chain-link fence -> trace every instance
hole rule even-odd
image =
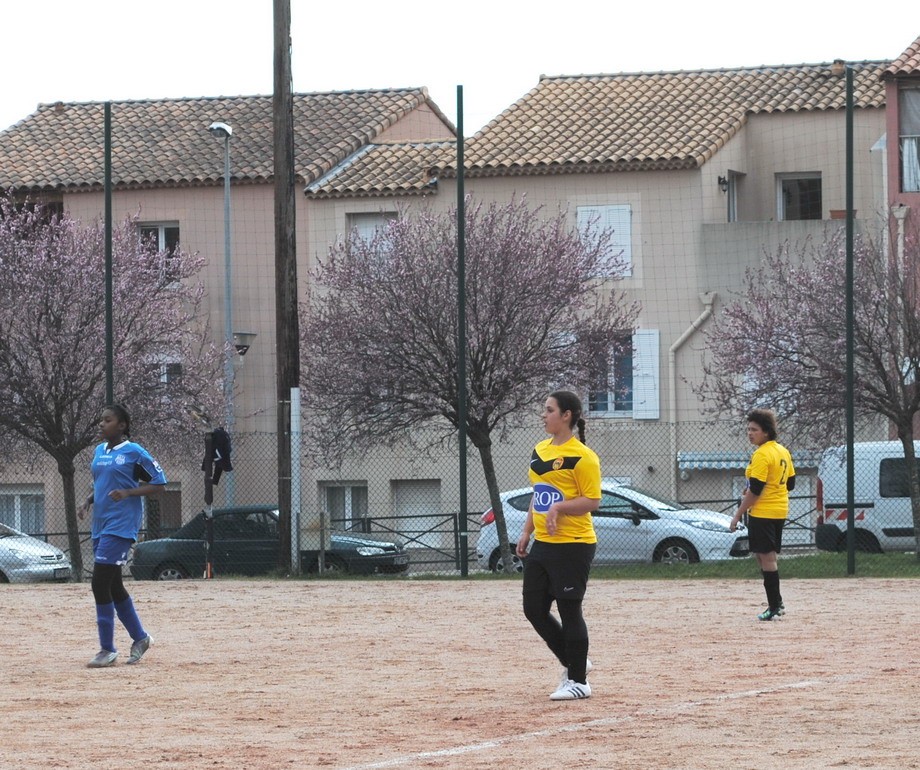
[[[462,513],[457,448],[367,452],[334,468],[323,468],[307,448],[299,447],[299,487],[293,492],[291,553],[281,553],[281,531],[288,526],[278,513],[277,442],[274,434],[245,434],[234,437],[234,469],[215,486],[213,518],[206,517],[200,457],[164,460],[170,482],[162,496],[145,500],[144,528],[126,572],[139,580],[300,572],[307,575],[348,574],[393,576],[452,575],[501,572],[505,567],[479,452],[469,447],[466,512]],[[598,538],[596,565],[736,562],[748,554],[746,531],[729,532],[728,522],[745,487],[745,470],[751,451],[739,422],[672,425],[596,420],[589,423],[588,442],[602,458],[603,500],[593,519]],[[62,483],[53,466],[40,473],[6,464],[0,494],[0,580],[70,579],[70,564],[81,564],[84,578],[93,566],[88,521],[78,521],[81,552],[77,559],[69,546]],[[854,453],[856,502],[852,538],[859,553],[902,554],[917,548],[903,447],[897,442],[859,442]],[[847,548],[846,459],[842,448],[817,451],[792,447],[797,480],[784,533],[784,553],[814,558]],[[495,444],[491,451],[512,551],[522,528],[530,501],[526,464],[538,433],[521,430],[518,438]],[[90,487],[87,456],[75,483],[78,502]],[[514,555],[512,569],[521,567]]]

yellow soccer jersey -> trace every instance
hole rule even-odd
[[[562,445],[553,445],[551,438],[538,443],[532,454],[529,473],[529,479],[534,491],[532,503],[533,516],[536,539],[544,542],[561,543],[577,542],[588,543],[597,542],[590,513],[583,515],[558,517],[557,532],[553,536],[547,532],[545,524],[546,513],[552,503],[581,496],[597,499],[601,499],[601,479],[599,458],[594,452],[574,437]]]
[[[766,485],[749,513],[757,517],[775,519],[783,519],[787,517],[789,508],[788,491],[786,485],[787,479],[795,475],[795,471],[791,455],[787,449],[774,440],[770,440],[759,446],[753,453],[744,475],[749,479],[758,479]]]

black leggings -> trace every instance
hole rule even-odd
[[[523,608],[525,616],[563,666],[567,666],[588,651],[588,630],[582,612],[582,600],[555,600],[562,624],[550,612],[554,598],[547,593],[532,591],[523,594]]]
[[[124,586],[122,576],[122,569],[120,565],[95,563],[91,583],[92,590],[96,604],[100,605],[121,602],[130,597]]]

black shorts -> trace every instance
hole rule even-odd
[[[749,515],[747,523],[750,552],[762,554],[772,552],[781,553],[783,527],[786,520],[766,518]]]
[[[534,540],[529,554],[524,562],[523,593],[534,591],[547,593],[555,599],[580,600],[584,597],[591,565],[596,551],[596,543],[548,543]]]

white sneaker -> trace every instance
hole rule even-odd
[[[561,678],[557,689],[561,688],[569,681],[568,672],[568,668],[564,667],[561,673]],[[586,675],[592,671],[593,665],[590,659],[586,659]]]
[[[550,695],[550,699],[555,701],[583,699],[591,697],[591,689],[590,685],[586,683],[582,684],[568,679],[566,682]]]

